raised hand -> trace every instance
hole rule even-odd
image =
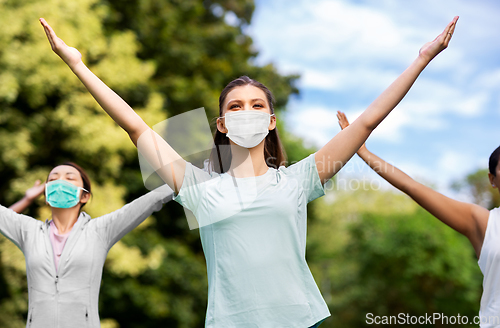
[[[443,50],[446,49],[453,35],[454,30],[456,25],[456,23],[459,17],[455,16],[451,22],[447,25],[443,32],[439,35],[432,41],[425,44],[422,47],[419,52],[419,56],[429,61],[431,60],[438,54]]]
[[[44,29],[52,49],[71,69],[80,62],[82,57],[80,52],[75,48],[67,46],[62,39],[59,38],[49,24],[43,18],[39,18],[40,22]]]
[[[337,111],[337,114],[338,122],[342,130],[349,126],[349,122],[345,114],[346,113],[340,112],[342,111]],[[359,149],[358,151],[366,149],[365,143],[363,143],[363,144]]]
[[[339,122],[338,122],[342,130],[349,126],[349,122],[346,117],[345,113],[341,112],[342,111],[337,111],[337,117]]]
[[[26,198],[31,201],[32,201],[39,197],[44,191],[45,187],[45,183],[41,183],[41,181],[40,180],[36,180],[36,181],[33,186],[34,187],[29,188],[25,193],[25,198]]]

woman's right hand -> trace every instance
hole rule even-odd
[[[81,60],[82,56],[80,52],[76,48],[70,47],[64,43],[64,41],[57,36],[51,26],[46,22],[44,18],[39,18],[40,22],[44,29],[52,49],[71,69],[78,64]]]
[[[36,180],[36,181],[33,186],[34,187],[29,188],[25,193],[25,198],[26,198],[31,201],[35,200],[37,198],[44,192],[45,188],[45,183],[41,183],[41,181],[40,180]]]

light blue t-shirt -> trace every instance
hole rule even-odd
[[[288,167],[270,168],[264,175],[247,178],[235,178],[228,174],[209,173],[187,163],[183,184],[175,200],[193,212],[199,223],[201,240],[207,264],[209,291],[206,327],[251,327],[272,328],[289,327],[306,328],[329,316],[329,311],[305,260],[307,213],[307,203],[325,194],[317,171],[314,154],[303,160]]]

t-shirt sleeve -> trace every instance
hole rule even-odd
[[[25,239],[27,232],[36,229],[41,222],[31,217],[25,215],[19,214],[10,209],[0,205],[0,233],[10,240],[19,248],[23,251]]]
[[[166,184],[146,194],[127,204],[118,210],[95,219],[95,223],[99,233],[109,249],[124,236],[135,228],[153,213],[159,211],[165,203],[169,202],[173,197],[173,190]]]
[[[280,167],[284,174],[292,178],[296,179],[299,186],[302,187],[308,202],[310,202],[324,195],[325,193],[323,184],[321,182],[317,168],[315,158],[315,153],[310,155],[304,159],[285,168],[284,167]]]
[[[215,173],[210,174],[204,170],[196,167],[191,164],[192,163],[187,162],[183,182],[178,194],[174,198],[174,200],[183,206],[191,211],[196,214],[198,206],[203,198],[206,190],[207,182],[218,175]]]

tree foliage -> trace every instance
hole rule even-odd
[[[153,0],[143,1],[63,0],[0,0],[0,15],[4,27],[0,32],[0,202],[7,206],[17,200],[36,179],[44,180],[51,167],[68,160],[76,162],[89,171],[93,184],[93,199],[85,209],[93,218],[112,211],[146,192],[140,173],[136,150],[125,133],[103,112],[70,70],[51,50],[37,18],[45,17],[66,43],[79,49],[88,67],[127,101],[149,125],[153,125],[179,113],[201,107],[207,108],[210,118],[216,117],[218,95],[226,83],[243,74],[259,79],[274,91],[279,109],[283,110],[290,94],[298,92],[293,83],[297,76],[283,76],[271,65],[259,67],[250,63],[257,53],[252,47],[252,40],[242,30],[250,21],[254,7],[253,1],[175,1]],[[197,231],[189,231],[181,206],[171,203],[112,248],[106,263],[100,299],[104,327],[198,327],[203,325],[207,295],[206,269]],[[0,247],[0,327],[24,327],[27,308],[26,279],[22,253],[2,237]],[[25,213],[43,221],[51,215],[41,199]]]
[[[330,307],[332,318],[326,321],[325,326],[359,327],[366,325],[366,316],[369,312],[377,316],[396,316],[400,313],[421,316],[438,313],[450,316],[465,315],[471,320],[478,314],[482,278],[473,249],[468,240],[442,223],[404,195],[374,190],[360,190],[352,192],[335,192],[335,202],[319,204],[315,209],[317,219],[309,229],[308,257],[314,275]]]
[[[500,206],[500,193],[491,186],[488,176],[489,169],[478,169],[478,170],[469,174],[462,180],[457,181],[451,186],[456,190],[464,193],[473,199],[474,203],[478,204],[486,208],[491,209]]]
[[[295,86],[297,76],[280,74],[273,65],[259,66],[252,64],[257,52],[245,30],[252,18],[255,3],[250,0],[2,0],[0,4],[1,29],[0,38],[0,203],[7,206],[20,198],[36,179],[44,179],[53,166],[67,160],[75,161],[88,171],[93,183],[93,199],[85,209],[93,218],[112,211],[146,192],[141,175],[136,150],[125,133],[104,113],[65,64],[51,50],[37,18],[44,16],[66,43],[79,49],[89,68],[129,103],[150,126],[177,114],[204,106],[211,119],[218,116],[218,95],[227,82],[241,75],[247,75],[264,83],[274,92],[278,117],[285,110],[289,96],[298,92]],[[335,191],[328,195],[335,200],[320,199],[309,205],[308,262],[333,315],[323,326],[360,327],[368,310],[381,315],[403,310],[416,315],[425,311],[476,314],[479,302],[480,275],[468,242],[400,195],[377,191],[346,193]],[[100,300],[100,311],[103,328],[132,327],[199,327],[203,325],[207,298],[206,269],[198,232],[189,230],[183,209],[172,201],[114,246],[109,253],[104,272]],[[27,287],[23,255],[11,242],[0,237],[0,327],[24,327],[27,308]],[[315,150],[304,147],[300,139],[288,133],[284,124],[278,120],[278,125],[290,162],[297,162]],[[26,213],[43,221],[51,215],[41,198]],[[481,194],[484,183],[469,182]]]

